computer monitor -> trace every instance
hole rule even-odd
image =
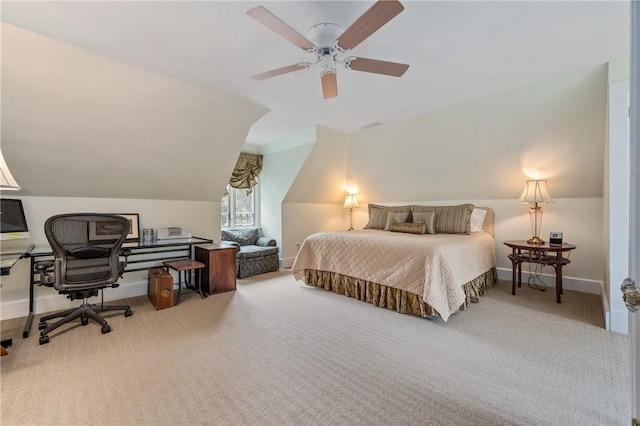
[[[30,237],[22,203],[22,201],[18,199],[10,199],[0,198],[0,240],[5,240],[24,239]]]

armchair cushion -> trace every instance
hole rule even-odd
[[[253,245],[247,246],[242,246],[241,250],[236,254],[237,259],[248,259],[268,256],[273,255],[277,256],[278,252],[278,247],[268,247]]]
[[[223,240],[222,242],[227,245],[230,246],[232,246],[236,248],[236,252],[240,251],[241,249],[241,248],[240,244],[234,241],[227,241]]]
[[[260,230],[257,228],[251,228],[253,229],[230,230],[221,230],[221,239],[225,241],[230,241],[238,243],[240,246],[251,245],[255,245],[258,240],[260,236]]]
[[[276,242],[275,239],[270,239],[266,237],[261,237],[257,239],[256,245],[264,247],[274,247],[276,246]]]

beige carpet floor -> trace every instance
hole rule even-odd
[[[448,323],[400,314],[300,283],[285,270],[239,281],[238,290],[201,300],[193,294],[171,309],[155,311],[145,296],[129,300],[136,314],[126,319],[121,313],[107,318],[114,331],[102,336],[98,324],[67,326],[51,334],[51,343],[39,346],[35,322],[31,338],[21,339],[23,320],[2,321],[2,337],[15,337],[9,355],[1,358],[1,424],[179,425],[184,424],[241,425],[518,425],[629,425],[627,337],[604,330],[599,297],[567,290],[561,304],[556,304],[553,291],[540,292],[523,287],[515,297],[510,294],[510,283],[502,282],[467,310],[451,317]]]

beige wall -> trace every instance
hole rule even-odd
[[[350,139],[348,134],[317,125],[317,140],[287,194],[284,203],[316,203],[320,204],[329,203],[344,203],[344,188],[347,166],[349,143]]]
[[[333,231],[344,229],[344,211],[342,207],[344,201],[349,142],[349,135],[320,126],[317,126],[317,141],[313,146],[284,199],[282,206],[282,243],[281,254],[284,266],[289,266],[297,253],[297,245],[302,243],[305,237],[315,232],[326,231]]]
[[[359,184],[362,201],[381,200],[515,199],[521,194],[527,176],[547,178],[551,195],[560,198],[602,197],[603,173],[603,146],[605,134],[607,68],[603,66],[589,71],[578,73],[459,105],[393,124],[375,128],[353,135],[349,156],[348,178]]]
[[[22,187],[21,194],[29,196],[66,196],[219,201],[250,127],[267,109],[115,61],[8,24],[2,24],[2,151],[16,179]]]

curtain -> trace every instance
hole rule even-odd
[[[230,186],[236,189],[247,189],[247,195],[251,194],[253,186],[254,186],[258,183],[257,179],[262,169],[263,160],[263,156],[259,155],[241,152],[229,181]]]

